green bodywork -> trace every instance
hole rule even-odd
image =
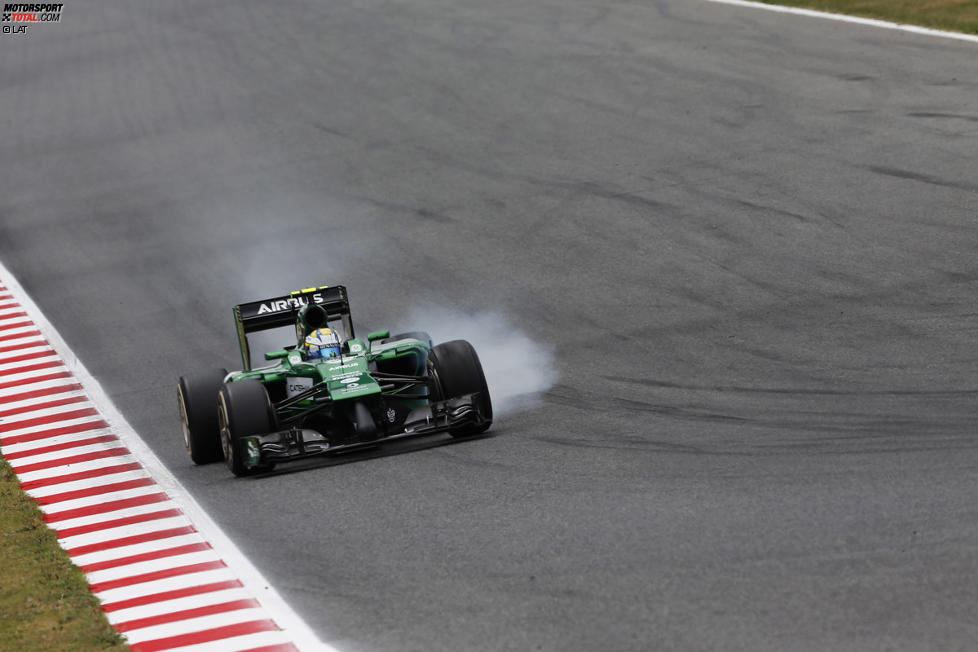
[[[409,339],[386,343],[375,341],[365,343],[358,339],[350,339],[344,345],[344,350],[350,351],[336,358],[311,361],[305,360],[298,349],[267,352],[264,358],[276,364],[229,374],[228,383],[251,378],[258,380],[269,388],[284,385],[285,396],[290,397],[325,382],[321,392],[316,397],[298,401],[294,406],[283,408],[280,417],[287,417],[292,413],[305,411],[315,399],[327,394],[334,402],[385,394],[381,384],[371,375],[371,371],[411,359],[416,360],[412,375],[423,376],[430,344],[419,340]],[[419,392],[417,387],[403,387],[387,391],[386,397],[414,401],[410,408],[418,407],[426,403],[427,391]],[[270,391],[271,396],[282,393]]]
[[[479,361],[468,342],[452,341],[433,348],[430,336],[421,331],[391,335],[389,331],[375,331],[362,340],[355,335],[345,287],[322,286],[233,307],[243,369],[180,380],[181,411],[187,447],[196,463],[216,462],[206,413],[191,418],[183,395],[188,384],[199,396],[208,383],[219,384],[216,415],[219,450],[234,475],[243,475],[268,470],[280,462],[374,446],[383,440],[447,432],[456,437],[482,432],[491,425],[491,405]],[[249,334],[285,327],[295,328],[287,346],[264,354],[266,365],[252,366]],[[303,345],[310,332],[326,326],[340,334],[339,354],[329,358],[310,358]]]
[[[254,378],[265,386],[279,429],[297,428],[333,433],[334,439],[342,439],[341,431],[362,427],[362,413],[352,414],[353,404],[360,403],[369,411],[379,436],[386,436],[403,430],[404,422],[415,409],[429,407],[431,395],[428,362],[431,345],[430,338],[421,332],[392,337],[388,331],[371,332],[365,341],[355,336],[344,286],[324,286],[294,292],[286,296],[235,306],[234,312],[242,358],[242,370],[228,375],[224,382],[234,383]],[[252,368],[248,334],[284,326],[295,326],[295,339],[289,347],[263,354],[269,365]],[[327,325],[341,334],[343,341],[340,356],[329,359],[306,359],[302,351],[303,339],[313,330]]]

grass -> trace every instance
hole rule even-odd
[[[935,29],[973,34],[978,34],[978,0],[794,0],[790,1],[772,0],[760,0],[768,4],[776,4],[884,20],[897,23],[910,24]]]
[[[72,564],[66,552],[58,545],[55,533],[45,525],[35,502],[22,492],[15,475],[9,465],[0,456],[0,650],[40,652],[79,652],[97,650],[122,652],[128,649],[120,637],[109,625],[81,571]]]

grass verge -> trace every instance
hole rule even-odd
[[[978,0],[794,0],[790,1],[770,0],[759,0],[767,4],[774,4],[877,19],[898,23],[909,24],[940,30],[961,32],[971,34],[978,34]]]
[[[72,564],[66,552],[58,545],[55,533],[47,527],[35,502],[23,492],[10,466],[0,456],[0,650],[21,650],[35,652],[85,652],[95,650],[124,651],[129,649],[108,623],[97,600],[91,592],[81,571]]]

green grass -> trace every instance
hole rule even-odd
[[[768,4],[775,4],[878,19],[897,23],[910,24],[941,30],[978,34],[978,0],[796,0],[790,1],[768,0],[759,0]]]
[[[0,650],[40,652],[79,652],[97,650],[124,651],[129,649],[111,628],[79,569],[72,564],[67,554],[58,546],[55,533],[44,524],[41,513],[32,499],[22,492],[10,466],[0,456]]]

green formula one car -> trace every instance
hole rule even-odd
[[[424,331],[390,335],[389,331],[371,332],[364,341],[355,337],[346,290],[342,285],[305,289],[280,297],[238,305],[234,311],[244,370],[229,373],[223,369],[180,377],[178,397],[186,447],[194,464],[204,464],[224,460],[233,474],[240,477],[270,470],[279,462],[365,447],[396,438],[447,432],[457,438],[486,432],[492,422],[492,405],[485,378],[476,350],[464,339],[434,345]],[[252,369],[248,335],[255,332],[295,325],[296,343],[264,355],[270,365]]]

